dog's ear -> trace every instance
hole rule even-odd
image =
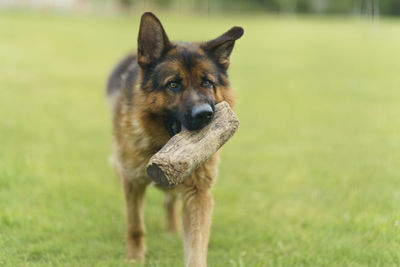
[[[171,45],[171,44],[160,21],[152,12],[147,12],[142,15],[140,24],[140,28],[138,38],[138,62],[141,67],[146,67],[147,65],[160,58]]]
[[[234,46],[236,40],[242,36],[244,32],[243,28],[239,27],[234,27],[222,35],[215,39],[207,42],[203,45],[203,49],[208,53],[212,55],[217,62],[219,63],[226,69],[228,68],[230,63],[229,58]]]

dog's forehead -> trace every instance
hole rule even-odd
[[[182,57],[186,57],[190,56],[192,58],[202,58],[204,59],[208,56],[202,48],[201,43],[195,42],[173,42],[173,48],[168,51],[167,56],[177,59],[182,59]]]
[[[161,72],[177,72],[183,74],[187,73],[189,77],[194,75],[192,74],[198,74],[200,75],[203,71],[210,70],[210,71],[215,69],[211,61],[201,47],[201,43],[188,43],[181,42],[177,43],[174,43],[174,47],[169,50],[165,58],[162,62],[157,68],[159,70],[164,70]]]
[[[194,42],[175,42],[174,44],[176,49],[176,53],[182,53],[185,51],[191,53],[197,53],[204,54],[204,53],[200,46],[200,43]]]

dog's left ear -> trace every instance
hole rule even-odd
[[[229,66],[230,61],[229,58],[234,46],[236,40],[237,40],[242,36],[244,32],[243,28],[237,26],[232,28],[228,31],[222,35],[215,39],[207,42],[203,45],[203,49],[214,57],[217,62],[220,63],[226,70]]]
[[[138,38],[138,62],[140,66],[145,68],[149,64],[157,60],[170,48],[171,44],[165,31],[160,21],[154,14],[150,12],[145,12],[142,16],[140,24],[140,28]]]

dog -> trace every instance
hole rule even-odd
[[[236,40],[244,34],[242,27],[234,27],[214,40],[198,43],[171,42],[158,18],[148,11],[142,15],[139,29],[137,54],[129,55],[117,64],[108,79],[106,94],[113,117],[113,167],[122,184],[126,206],[126,244],[127,250],[126,259],[130,261],[144,262],[146,250],[145,241],[145,227],[143,215],[143,205],[146,187],[152,183],[145,170],[150,157],[163,147],[170,138],[182,130],[194,131],[206,126],[213,118],[216,103],[226,100],[233,108],[235,96],[228,79],[227,72],[230,62],[230,56]],[[212,185],[216,177],[219,156],[216,152],[212,157],[196,170],[181,184],[171,189],[164,188],[160,185],[155,185],[166,193],[164,204],[166,212],[168,230],[177,232],[178,222],[177,199],[181,198],[183,202],[183,234],[185,261],[185,266],[207,266],[207,249],[209,240],[213,202],[211,191]]]

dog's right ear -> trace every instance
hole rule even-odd
[[[142,15],[140,24],[140,28],[138,38],[138,62],[141,67],[145,67],[149,64],[160,58],[168,48],[170,48],[171,44],[160,21],[152,12],[147,12]]]

